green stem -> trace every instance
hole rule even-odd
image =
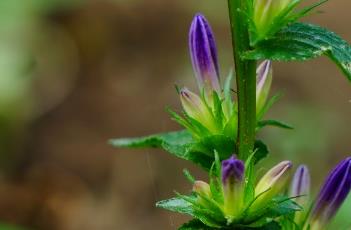
[[[247,0],[228,0],[232,38],[233,48],[235,63],[236,77],[238,97],[238,134],[237,153],[241,159],[246,160],[253,150],[255,139],[256,117],[256,62],[254,61],[243,60],[240,55],[246,51],[250,50],[249,32],[247,20],[244,12],[247,12],[247,6],[246,4]]]

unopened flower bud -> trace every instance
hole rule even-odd
[[[217,55],[217,51],[214,36],[212,30],[208,22],[204,16],[198,13],[194,18],[192,22],[189,34],[189,45],[192,63],[198,84],[201,90],[205,87],[205,91],[208,95],[212,95],[212,91],[214,90],[220,93],[219,72],[218,60]]]
[[[255,23],[256,28],[259,34],[262,34],[269,30],[275,18],[287,8],[292,1],[293,0],[254,0],[254,17],[253,19]]]
[[[192,92],[186,88],[182,88],[180,92],[180,97],[183,108],[186,113],[192,118],[203,124],[204,126],[210,130],[216,130],[215,125],[213,121],[213,116],[209,110],[209,109],[199,96]]]
[[[318,196],[314,207],[311,214],[310,223],[311,230],[324,229],[328,223],[335,215],[337,211],[340,207],[348,195],[350,191],[351,187],[351,157],[348,158],[340,162],[331,172],[327,178]]]
[[[272,198],[276,196],[284,190],[288,181],[289,177],[289,173],[292,167],[292,163],[289,161],[283,161],[268,171],[260,180],[257,185],[255,189],[255,195],[257,198],[253,204],[252,209],[260,209],[266,204],[271,201]]]
[[[210,197],[211,195],[211,190],[209,184],[203,181],[197,180],[199,181],[195,181],[193,187],[193,191],[203,196]]]
[[[271,87],[272,79],[272,65],[271,61],[267,60],[261,63],[257,69],[257,75],[256,96],[256,114],[260,114],[266,103],[269,93]]]
[[[294,175],[290,190],[290,197],[296,197],[295,200],[300,206],[304,209],[295,213],[295,218],[294,218],[296,223],[300,223],[303,221],[306,214],[308,210],[307,209],[308,202],[310,193],[310,174],[308,168],[304,165],[300,165],[297,169]]]
[[[232,157],[222,162],[222,181],[224,196],[224,213],[230,218],[235,218],[240,212],[243,206],[244,181],[244,177],[245,167],[243,161],[237,159],[234,154]]]

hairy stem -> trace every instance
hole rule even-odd
[[[238,97],[238,110],[239,114],[238,125],[238,135],[237,152],[240,158],[246,160],[253,150],[255,139],[256,117],[256,62],[241,59],[241,54],[246,51],[250,50],[249,33],[247,20],[244,12],[247,12],[247,0],[228,0],[229,11],[231,28],[233,48],[235,63],[236,77]]]

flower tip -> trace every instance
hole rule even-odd
[[[198,12],[194,17],[190,27],[189,36],[189,48],[193,67],[200,90],[204,88],[208,93],[212,93],[213,90],[220,92],[219,75],[219,69],[216,45],[214,35],[210,25],[205,16]]]
[[[201,195],[206,196],[210,196],[211,194],[211,190],[209,184],[203,181],[198,180],[194,182],[193,187],[193,191]]]
[[[351,157],[348,157],[342,161],[331,171],[324,184],[319,194],[314,208],[312,212],[312,221],[323,222],[328,222],[336,213],[350,192],[351,188]]]
[[[308,167],[305,165],[300,165],[297,169],[294,175],[291,187],[290,196],[294,197],[303,196],[309,195],[310,189],[310,175]],[[300,198],[304,199],[303,197]]]
[[[227,185],[228,181],[238,182],[240,182],[243,180],[245,168],[244,162],[238,159],[237,159],[235,155],[233,155],[228,159],[223,161],[222,164],[222,183]]]

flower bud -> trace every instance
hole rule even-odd
[[[196,14],[192,22],[189,34],[189,45],[192,63],[193,67],[200,90],[204,88],[208,96],[212,94],[213,89],[219,93],[220,93],[219,72],[218,60],[217,55],[217,51],[214,36],[212,30],[208,22],[204,16],[200,14]]]
[[[213,116],[206,105],[199,96],[192,92],[186,88],[184,88],[180,90],[180,97],[183,109],[187,114],[187,115],[201,123],[207,128],[210,130],[216,130],[215,125],[213,121]]]
[[[255,189],[255,196],[258,198],[254,202],[251,208],[254,209],[260,209],[266,204],[271,201],[272,198],[282,192],[288,182],[290,169],[292,168],[292,163],[289,161],[283,161],[268,171],[261,179],[257,185]]]
[[[272,79],[272,65],[271,61],[267,60],[261,63],[257,69],[257,75],[256,96],[256,114],[260,114],[266,103],[269,93],[271,87]]]
[[[308,199],[308,197],[307,197],[310,193],[310,174],[308,168],[304,165],[300,165],[297,169],[294,175],[292,183],[290,190],[290,196],[293,197],[297,197],[297,200],[302,201],[303,201],[304,204]]]
[[[350,157],[340,162],[331,172],[327,178],[318,196],[314,207],[311,215],[310,222],[311,230],[318,229],[323,229],[323,225],[324,227],[336,213],[348,195],[350,191],[351,187],[351,157]]]
[[[300,223],[303,221],[304,217],[308,211],[307,208],[310,192],[310,174],[308,168],[304,165],[300,165],[297,169],[294,175],[290,190],[290,197],[296,197],[295,201],[301,206],[303,207],[303,210],[295,213],[295,221],[296,223]]]
[[[209,184],[205,183],[207,182],[201,181],[197,180],[199,181],[195,181],[193,187],[193,191],[201,195],[206,197],[210,197],[211,195],[211,190]]]
[[[270,29],[270,27],[272,24],[275,18],[287,8],[292,1],[293,0],[254,0],[254,14],[253,19],[255,23],[256,28],[259,34],[263,34]]]
[[[243,161],[237,159],[234,154],[232,157],[222,162],[222,181],[224,196],[224,213],[231,219],[236,217],[240,212],[243,206],[244,181],[244,177],[245,167]]]

